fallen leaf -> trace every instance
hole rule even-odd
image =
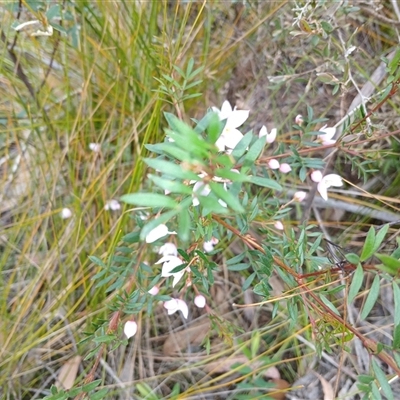
[[[63,389],[68,390],[72,388],[78,372],[79,366],[81,362],[81,356],[75,356],[69,360],[59,369],[57,381],[56,381],[55,385],[58,389],[62,388]]]

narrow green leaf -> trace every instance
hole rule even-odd
[[[231,180],[233,182],[245,182],[249,179],[246,175],[232,171],[233,170],[223,169],[216,169],[214,173],[215,175],[216,176],[222,178]]]
[[[247,181],[250,183],[256,184],[256,185],[268,188],[275,190],[282,190],[282,188],[280,184],[273,180],[272,179],[255,176],[249,176]]]
[[[181,179],[195,180],[199,180],[198,175],[188,170],[186,170],[180,165],[170,162],[164,160],[149,158],[145,158],[144,161],[148,166],[164,174],[169,175]]]
[[[363,282],[364,273],[361,264],[359,263],[353,276],[353,278],[350,287],[348,297],[348,304],[352,303],[359,291]]]
[[[228,191],[224,189],[223,185],[214,182],[210,182],[209,184],[212,191],[217,197],[221,199],[230,207],[235,211],[239,213],[243,213],[244,209],[240,203],[237,197],[235,197]]]
[[[245,156],[245,162],[253,164],[258,158],[262,152],[265,146],[266,140],[266,136],[262,136],[264,137],[259,138],[252,144],[250,148],[247,152]]]
[[[246,279],[242,286],[242,290],[247,290],[249,288],[253,281],[256,276],[256,273],[254,272],[247,278]]]
[[[228,270],[233,271],[239,271],[246,270],[251,266],[247,263],[240,263],[238,264],[230,265],[228,266]]]
[[[168,180],[160,177],[156,175],[148,174],[148,178],[152,181],[159,187],[164,190],[167,190],[172,193],[191,194],[193,190],[191,189],[193,188],[180,182]]]
[[[358,255],[354,253],[349,253],[345,255],[347,260],[352,264],[354,265],[358,265],[360,263],[360,259]]]
[[[171,208],[175,208],[179,205],[173,199],[164,195],[153,193],[133,193],[131,194],[126,194],[121,197],[121,201],[122,201],[128,204],[140,206],[151,207],[160,207]]]
[[[391,271],[390,273],[396,276],[400,268],[400,260],[397,259],[391,256],[386,255],[382,254],[375,254],[376,257]]]
[[[88,392],[95,389],[95,388],[101,384],[101,379],[99,379],[92,382],[82,386],[82,390],[85,392]]]
[[[360,260],[362,262],[366,260],[372,256],[374,251],[375,237],[375,231],[374,227],[371,226],[368,233],[361,253]]]
[[[383,241],[384,240],[389,228],[389,224],[386,224],[380,229],[376,235],[373,252],[374,253],[377,251]]]
[[[363,398],[362,400],[368,399],[369,400],[373,399],[374,400],[382,400],[381,392],[380,391],[375,381],[373,381],[370,386],[371,388],[371,392],[372,396],[369,396],[369,394],[366,394]]]
[[[370,289],[362,311],[359,317],[363,320],[368,316],[375,304],[377,300],[379,295],[380,285],[380,279],[378,275],[376,275]]]
[[[378,364],[375,359],[372,359],[372,366],[376,377],[381,387],[383,393],[384,393],[388,400],[394,400],[394,398],[392,390],[385,374],[380,368]]]
[[[335,307],[331,301],[327,299],[327,297],[320,293],[319,296],[323,303],[332,311],[339,316],[340,316],[340,314],[336,307]]]
[[[400,325],[400,290],[399,286],[397,282],[393,281],[392,286],[393,286],[394,306],[394,324],[395,326]]]
[[[395,327],[393,331],[393,345],[392,343],[393,350],[399,350],[400,348],[400,325],[395,325]]]
[[[183,242],[187,242],[189,240],[190,234],[190,217],[189,213],[187,209],[185,209],[180,212],[178,220],[179,221],[178,228],[178,236]]]
[[[217,113],[213,112],[211,112],[206,114],[207,115],[209,119],[208,118],[207,135],[208,141],[213,144],[216,142],[222,131],[222,124],[219,118]]]
[[[102,260],[95,256],[88,256],[89,259],[95,264],[101,267],[106,268],[106,266],[104,262]]]
[[[250,132],[246,133],[243,137],[232,152],[232,156],[237,160],[246,152],[246,150],[250,144],[254,137],[254,135]]]
[[[109,390],[110,389],[104,388],[93,394],[90,395],[90,400],[100,400],[104,398],[108,394]]]

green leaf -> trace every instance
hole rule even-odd
[[[251,266],[247,263],[238,263],[240,264],[229,265],[227,269],[231,271],[239,271],[246,270]]]
[[[221,199],[230,207],[235,211],[239,213],[243,213],[244,209],[240,203],[237,197],[235,197],[228,191],[224,189],[223,185],[214,182],[210,182],[209,185],[212,190],[213,193],[220,199]]]
[[[346,258],[350,263],[354,265],[358,265],[360,263],[360,259],[358,255],[354,253],[348,253],[347,255],[346,253]]]
[[[253,281],[256,276],[256,274],[254,271],[249,277],[248,276],[242,286],[242,290],[247,290],[249,288]]]
[[[181,179],[194,180],[198,180],[200,179],[197,174],[185,169],[180,165],[170,162],[164,160],[149,158],[145,158],[144,161],[148,166],[163,173],[164,174],[172,176]]]
[[[393,345],[392,343],[393,350],[399,350],[400,348],[400,325],[395,325],[395,327],[393,333]]]
[[[393,289],[394,303],[394,324],[395,326],[400,325],[400,290],[397,282],[394,281],[392,284]]]
[[[213,112],[210,112],[205,115],[209,118],[208,122],[207,131],[207,137],[209,142],[213,144],[216,142],[220,135],[222,131],[222,124],[217,113]]]
[[[179,215],[178,222],[179,220],[178,229],[178,236],[183,242],[187,242],[189,240],[190,234],[190,217],[189,213],[187,209],[184,210],[183,209]]]
[[[266,140],[266,136],[257,139],[247,152],[245,156],[245,163],[248,163],[253,164],[258,158],[262,152],[265,146]]]
[[[247,180],[247,182],[252,183],[257,185],[275,190],[282,190],[282,188],[280,184],[273,180],[272,179],[255,176],[249,176]]]
[[[374,252],[375,236],[375,231],[374,227],[371,226],[367,235],[362,251],[360,258],[361,263],[362,262],[366,260],[372,256]]]
[[[397,259],[391,256],[386,255],[382,254],[375,254],[375,255],[384,265],[387,268],[385,272],[387,272],[391,274],[392,275],[397,275],[399,271],[400,267],[400,260]]]
[[[231,154],[237,161],[246,151],[246,150],[252,141],[254,137],[253,133],[251,132],[246,133],[243,137],[232,152]]]
[[[61,8],[60,4],[56,4],[56,5],[51,6],[46,13],[46,16],[48,20],[50,20],[56,17],[60,17],[61,15]]]
[[[380,279],[378,275],[376,275],[370,289],[362,311],[360,315],[361,320],[363,320],[368,316],[375,304],[377,300],[379,295],[380,283]]]
[[[191,189],[193,188],[180,182],[168,180],[160,177],[156,175],[148,174],[148,178],[152,181],[159,187],[164,190],[168,190],[172,193],[191,194],[193,190]]]
[[[249,179],[246,175],[232,171],[229,169],[216,169],[214,173],[215,176],[222,178],[231,180],[233,182],[245,182]]]
[[[179,205],[172,199],[164,195],[153,193],[133,193],[131,194],[126,194],[121,197],[121,201],[122,201],[128,204],[140,206],[151,207],[160,207],[171,208],[175,208]]]
[[[362,267],[360,263],[359,263],[353,276],[353,278],[350,287],[348,297],[348,304],[352,303],[359,291],[363,282],[364,272]]]
[[[99,379],[92,382],[82,386],[82,390],[85,392],[88,392],[95,389],[95,388],[101,384],[101,379]]]
[[[394,400],[393,393],[389,383],[386,376],[379,366],[375,359],[374,358],[371,360],[373,369],[376,377],[381,387],[383,393],[384,393],[388,400]]]
[[[95,264],[101,267],[106,268],[106,266],[104,262],[102,260],[95,256],[88,256],[89,259]]]
[[[319,296],[323,303],[332,311],[339,316],[340,316],[340,314],[336,307],[335,307],[331,301],[327,299],[328,298],[321,293],[320,292]]]
[[[90,395],[90,400],[100,400],[104,398],[108,394],[109,390],[110,389],[104,388],[93,394]]]
[[[378,249],[383,241],[384,240],[389,228],[389,224],[386,224],[380,229],[376,235],[373,253],[375,253]]]

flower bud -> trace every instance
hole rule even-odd
[[[274,223],[274,227],[279,230],[283,230],[284,228],[284,227],[281,221],[277,221]]]
[[[288,163],[282,163],[279,168],[280,172],[281,172],[285,174],[291,171],[292,169]]]
[[[306,197],[307,193],[303,191],[299,191],[295,193],[293,199],[297,202],[302,202]]]
[[[268,161],[268,164],[269,168],[275,170],[275,169],[279,169],[280,165],[279,161],[275,159],[272,159]]]
[[[199,308],[204,308],[206,304],[206,300],[204,296],[202,295],[197,295],[194,300],[195,305]]]

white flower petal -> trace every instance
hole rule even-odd
[[[165,302],[164,303],[164,308],[166,308],[169,316],[177,311],[181,311],[186,320],[188,316],[188,306],[183,300],[174,298]]]
[[[134,321],[127,321],[124,326],[124,333],[127,337],[128,339],[132,337],[136,334],[138,327],[136,322]]]
[[[328,174],[322,178],[322,180],[325,186],[328,188],[332,186],[337,187],[343,186],[343,182],[342,177],[336,174]]]
[[[168,227],[164,224],[160,224],[155,228],[147,234],[146,239],[145,238],[146,243],[152,243],[168,234],[176,234],[176,232],[172,232],[168,231]]]
[[[230,101],[225,100],[222,105],[221,109],[219,113],[219,116],[221,120],[229,118],[233,111],[232,107],[229,102]]]
[[[101,150],[101,145],[97,143],[90,143],[89,145],[89,149],[94,152],[97,153],[99,153]]]
[[[318,183],[317,189],[321,196],[326,202],[328,198],[327,192],[327,188],[325,184],[324,185],[323,181],[322,181]]]
[[[236,110],[236,107],[234,110],[228,118],[226,126],[228,126],[232,128],[237,128],[239,127],[248,119],[249,115],[249,110]]]
[[[171,275],[173,275],[173,280],[172,287],[176,287],[174,286],[180,281],[183,276],[185,272],[185,268],[184,270],[180,271]]]
[[[172,255],[173,256],[177,256],[178,254],[176,245],[173,243],[167,242],[169,243],[166,243],[162,246],[160,248],[158,252],[158,254],[160,254],[164,256]]]

